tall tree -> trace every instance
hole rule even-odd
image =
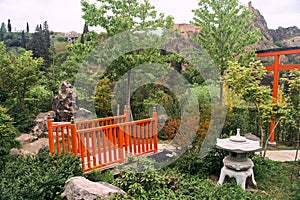
[[[50,36],[47,23],[46,21],[44,24],[44,30],[41,25],[37,25],[35,32],[33,33],[32,38],[28,44],[28,49],[31,50],[32,50],[33,56],[36,58],[40,58],[40,57],[44,59],[44,64],[42,68],[41,66],[41,70],[45,71],[50,65],[51,63],[50,58],[50,54],[49,50],[50,46]]]
[[[7,26],[8,32],[9,32],[13,31],[11,30],[12,28],[11,23],[9,18],[8,20],[8,25]]]
[[[39,68],[42,63],[42,58],[34,59],[31,51],[26,51],[22,56],[17,56],[13,53],[6,55],[6,49],[4,44],[0,42],[0,60],[2,64],[0,66],[0,83],[2,91],[9,91],[10,97],[12,98],[16,98],[22,107],[27,93],[31,88],[37,84],[41,77],[41,72],[39,72]]]
[[[148,0],[144,0],[140,1],[136,0],[96,0],[101,4],[98,8],[96,4],[90,4],[87,0],[81,0],[82,8],[84,13],[83,17],[88,25],[93,26],[99,26],[105,29],[109,37],[118,33],[130,30],[135,30],[142,29],[148,27],[155,28],[159,27],[163,27],[170,28],[173,24],[173,18],[169,16],[165,17],[162,13],[158,14],[154,6],[151,5]]]
[[[222,75],[228,67],[228,61],[233,61],[237,60],[244,65],[246,65],[253,61],[255,55],[254,51],[249,51],[244,48],[257,42],[259,38],[258,33],[253,24],[251,24],[252,15],[248,9],[244,6],[239,4],[239,0],[200,0],[197,9],[193,10],[194,16],[191,22],[202,29],[195,39],[202,47],[204,47],[218,67]],[[222,103],[223,89],[222,82],[221,84],[220,103]]]
[[[151,5],[148,0],[138,1],[140,0],[96,0],[100,4],[98,8],[96,3],[90,3],[86,0],[81,0],[82,8],[84,13],[83,17],[88,25],[93,26],[99,26],[105,29],[108,37],[127,31],[133,31],[148,28],[171,28],[173,25],[173,18],[170,16],[165,17],[162,13],[157,13],[154,6]],[[127,73],[128,85],[127,84],[126,104],[130,106],[130,69],[136,65],[145,62],[151,63],[159,57],[153,58],[150,54],[159,56],[160,54],[151,50],[143,50],[145,51],[134,52],[121,56],[115,63],[109,66],[109,70],[118,76],[123,75],[123,72]]]

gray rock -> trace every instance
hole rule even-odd
[[[76,121],[82,121],[87,120],[92,116],[92,112],[84,108],[79,108],[79,109],[75,111],[74,116]]]
[[[48,131],[47,126],[47,122],[49,115],[51,119],[53,119],[55,115],[55,112],[53,111],[48,111],[50,112],[39,113],[36,118],[34,122],[34,125],[31,131],[31,134],[39,138],[44,137],[46,137],[45,131],[46,132]]]
[[[65,186],[64,192],[61,195],[62,198],[66,198],[68,200],[89,200],[102,199],[107,198],[117,193],[123,195],[125,194],[125,192],[117,187],[107,183],[103,182],[93,182],[83,177],[79,176],[75,177],[73,177],[66,181]]]
[[[16,140],[16,141],[20,143],[20,145],[24,145],[32,142],[38,139],[37,137],[31,134],[22,134],[14,140]]]

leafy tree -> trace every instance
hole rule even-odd
[[[169,16],[165,18],[163,13],[158,14],[154,7],[150,4],[148,0],[139,1],[135,0],[127,1],[129,0],[96,0],[101,4],[99,8],[95,4],[91,4],[86,0],[82,0],[81,3],[83,8],[82,9],[84,13],[83,17],[88,25],[93,26],[99,26],[105,29],[108,36],[112,36],[119,33],[130,30],[137,30],[142,29],[148,27],[156,28],[161,27],[165,27],[170,28],[173,24],[173,18]]]
[[[10,31],[11,33],[12,29],[11,23],[9,18],[8,20],[8,24],[7,27],[9,33]]]
[[[191,22],[202,29],[195,39],[201,46],[205,48],[219,69],[222,75],[228,67],[228,61],[233,61],[237,60],[244,65],[248,65],[251,60],[252,62],[255,55],[254,50],[250,51],[246,50],[246,47],[257,42],[259,38],[258,33],[253,24],[251,24],[252,14],[245,6],[239,4],[239,0],[200,0],[197,9],[193,10],[194,16]],[[221,81],[220,102],[222,105],[223,85]]]
[[[147,28],[152,28],[154,29],[159,27],[164,28],[171,28],[173,24],[173,18],[169,16],[165,17],[162,13],[158,14],[154,7],[150,4],[148,0],[141,1],[135,0],[128,1],[126,0],[100,0],[96,1],[101,4],[98,8],[96,4],[89,3],[87,0],[82,0],[81,3],[83,8],[82,9],[84,13],[83,17],[88,25],[93,26],[99,26],[105,29],[108,37],[127,31],[134,31]],[[127,73],[128,83],[126,91],[127,91],[126,98],[126,104],[130,106],[130,69],[139,64],[144,63],[149,63],[157,61],[160,56],[160,50],[148,49],[144,49],[136,52],[129,52],[119,58],[112,64],[108,68],[108,72],[110,76],[116,78],[121,76],[125,73]],[[154,55],[159,56],[154,58]]]
[[[265,136],[263,126],[267,123],[275,119],[271,116],[276,116],[278,119],[282,114],[282,109],[280,104],[273,105],[273,99],[271,95],[271,87],[261,85],[261,81],[266,74],[266,71],[260,61],[251,62],[247,67],[242,66],[237,62],[233,62],[229,61],[229,65],[228,72],[224,77],[225,82],[228,87],[233,90],[235,94],[246,102],[254,105],[257,111],[258,118],[259,124],[259,129],[261,132],[261,136],[263,140],[264,134]]]
[[[2,41],[0,44],[0,63],[1,61],[0,70],[0,90],[7,94],[5,103],[9,110],[10,115],[15,119],[16,123],[16,127],[21,131],[27,131],[33,123],[33,119],[35,114],[36,108],[34,104],[29,107],[28,101],[31,97],[29,91],[39,84],[42,78],[42,74],[39,69],[43,62],[42,58],[34,59],[31,51],[25,51],[25,53],[21,55],[17,55],[11,52],[7,56],[5,46]]]
[[[9,92],[11,98],[16,98],[20,102],[22,107],[24,105],[24,101],[26,97],[26,92],[28,92],[33,86],[37,85],[41,77],[41,72],[39,72],[39,68],[42,63],[42,59],[40,58],[36,59],[32,58],[32,52],[27,50],[24,54],[18,57],[14,54],[10,54],[7,58],[1,58],[6,61],[5,64],[0,66],[0,78],[1,88],[5,91]]]

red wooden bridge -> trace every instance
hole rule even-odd
[[[136,155],[142,155],[158,151],[157,123],[157,113],[153,112],[151,118],[134,121],[128,121],[128,110],[125,110],[123,115],[112,117],[102,118],[77,122],[71,121],[71,123],[56,123],[49,119],[48,122],[48,132],[50,152],[52,153],[65,154],[69,152],[81,158],[83,171],[87,172],[93,169],[105,167],[109,167],[117,163],[124,163],[127,154]]]

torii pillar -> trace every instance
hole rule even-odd
[[[280,62],[280,55],[296,54],[300,54],[300,46],[296,47],[289,47],[272,49],[256,51],[256,56],[259,57],[265,57],[274,56],[274,62],[272,65],[268,66],[264,66],[267,71],[273,71],[274,75],[273,84],[273,91],[272,95],[274,100],[273,101],[274,105],[277,101],[278,95],[278,91],[279,75],[280,71],[284,71],[296,69],[300,69],[300,64],[288,64],[282,65]],[[270,130],[271,136],[268,143],[276,145],[275,138],[275,129],[276,121],[272,121],[270,124]]]

